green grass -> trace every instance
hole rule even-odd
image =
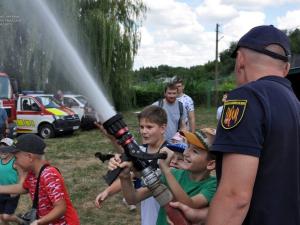
[[[94,205],[95,196],[107,187],[102,177],[106,173],[107,169],[106,165],[94,157],[95,152],[100,151],[104,153],[115,152],[109,141],[100,133],[97,129],[90,131],[76,131],[72,136],[64,136],[46,140],[47,146],[47,158],[51,164],[59,168],[64,177],[67,186],[71,197],[72,202],[80,216],[81,224],[86,225],[121,225],[125,224],[136,225],[140,224],[139,210],[131,212],[123,205],[121,194],[117,194],[106,201],[101,209],[96,208]],[[196,108],[196,123],[198,129],[205,127],[216,127],[215,109],[210,109]],[[133,135],[139,140],[138,133],[138,124],[135,112],[141,109],[137,109],[132,111],[123,112],[124,119]],[[32,205],[27,195],[23,195],[16,213],[24,212]]]

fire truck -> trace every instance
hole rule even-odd
[[[11,132],[9,133],[12,135],[26,133],[33,133],[38,134],[43,138],[50,138],[60,133],[69,132],[69,133],[79,129],[80,123],[80,117],[72,111],[72,110],[57,103],[52,96],[30,92],[18,95],[14,91],[12,87],[11,81],[6,73],[0,73],[0,106],[6,110],[8,117],[9,124]]]

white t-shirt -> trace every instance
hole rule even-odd
[[[188,131],[190,129],[189,120],[189,112],[196,110],[194,108],[194,103],[191,97],[185,94],[184,94],[176,99],[181,102],[182,102],[183,105],[187,113],[187,116],[185,118],[185,123],[187,127]]]
[[[141,225],[156,225],[156,223],[160,206],[154,197],[149,197],[141,202]]]
[[[151,196],[151,197],[148,198],[142,201],[141,202],[141,225],[156,225],[156,221],[158,216],[158,214],[160,207],[159,203],[157,202],[155,198]],[[144,146],[140,146],[140,149],[144,152],[148,151],[146,150],[148,149]]]

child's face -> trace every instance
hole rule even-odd
[[[152,122],[144,118],[141,118],[139,122],[140,133],[142,137],[142,142],[143,144],[154,145],[163,138],[163,134],[164,136],[166,126],[164,125],[162,125],[162,126]]]
[[[31,168],[33,160],[32,159],[32,154],[25,152],[20,151],[20,152],[15,153],[16,160],[16,164],[20,166],[24,171],[28,171]]]
[[[170,163],[170,167],[172,167],[178,169],[185,169],[185,166],[183,153],[178,152],[174,152],[173,158],[171,159]]]
[[[208,160],[208,153],[207,151],[196,146],[191,144],[188,149],[185,150],[183,154],[184,156],[184,160],[186,168],[185,169],[192,172],[203,172],[207,170],[207,167],[211,160]]]
[[[4,152],[0,152],[0,157],[2,160],[7,159],[10,155],[10,153]]]

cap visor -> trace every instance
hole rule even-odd
[[[200,148],[205,149],[207,148],[201,143],[201,142],[197,136],[195,134],[188,131],[180,131],[180,134],[186,138],[188,142],[189,143],[194,145]]]
[[[4,146],[0,147],[0,152],[13,153],[17,152],[18,151],[15,147],[11,146]]]

